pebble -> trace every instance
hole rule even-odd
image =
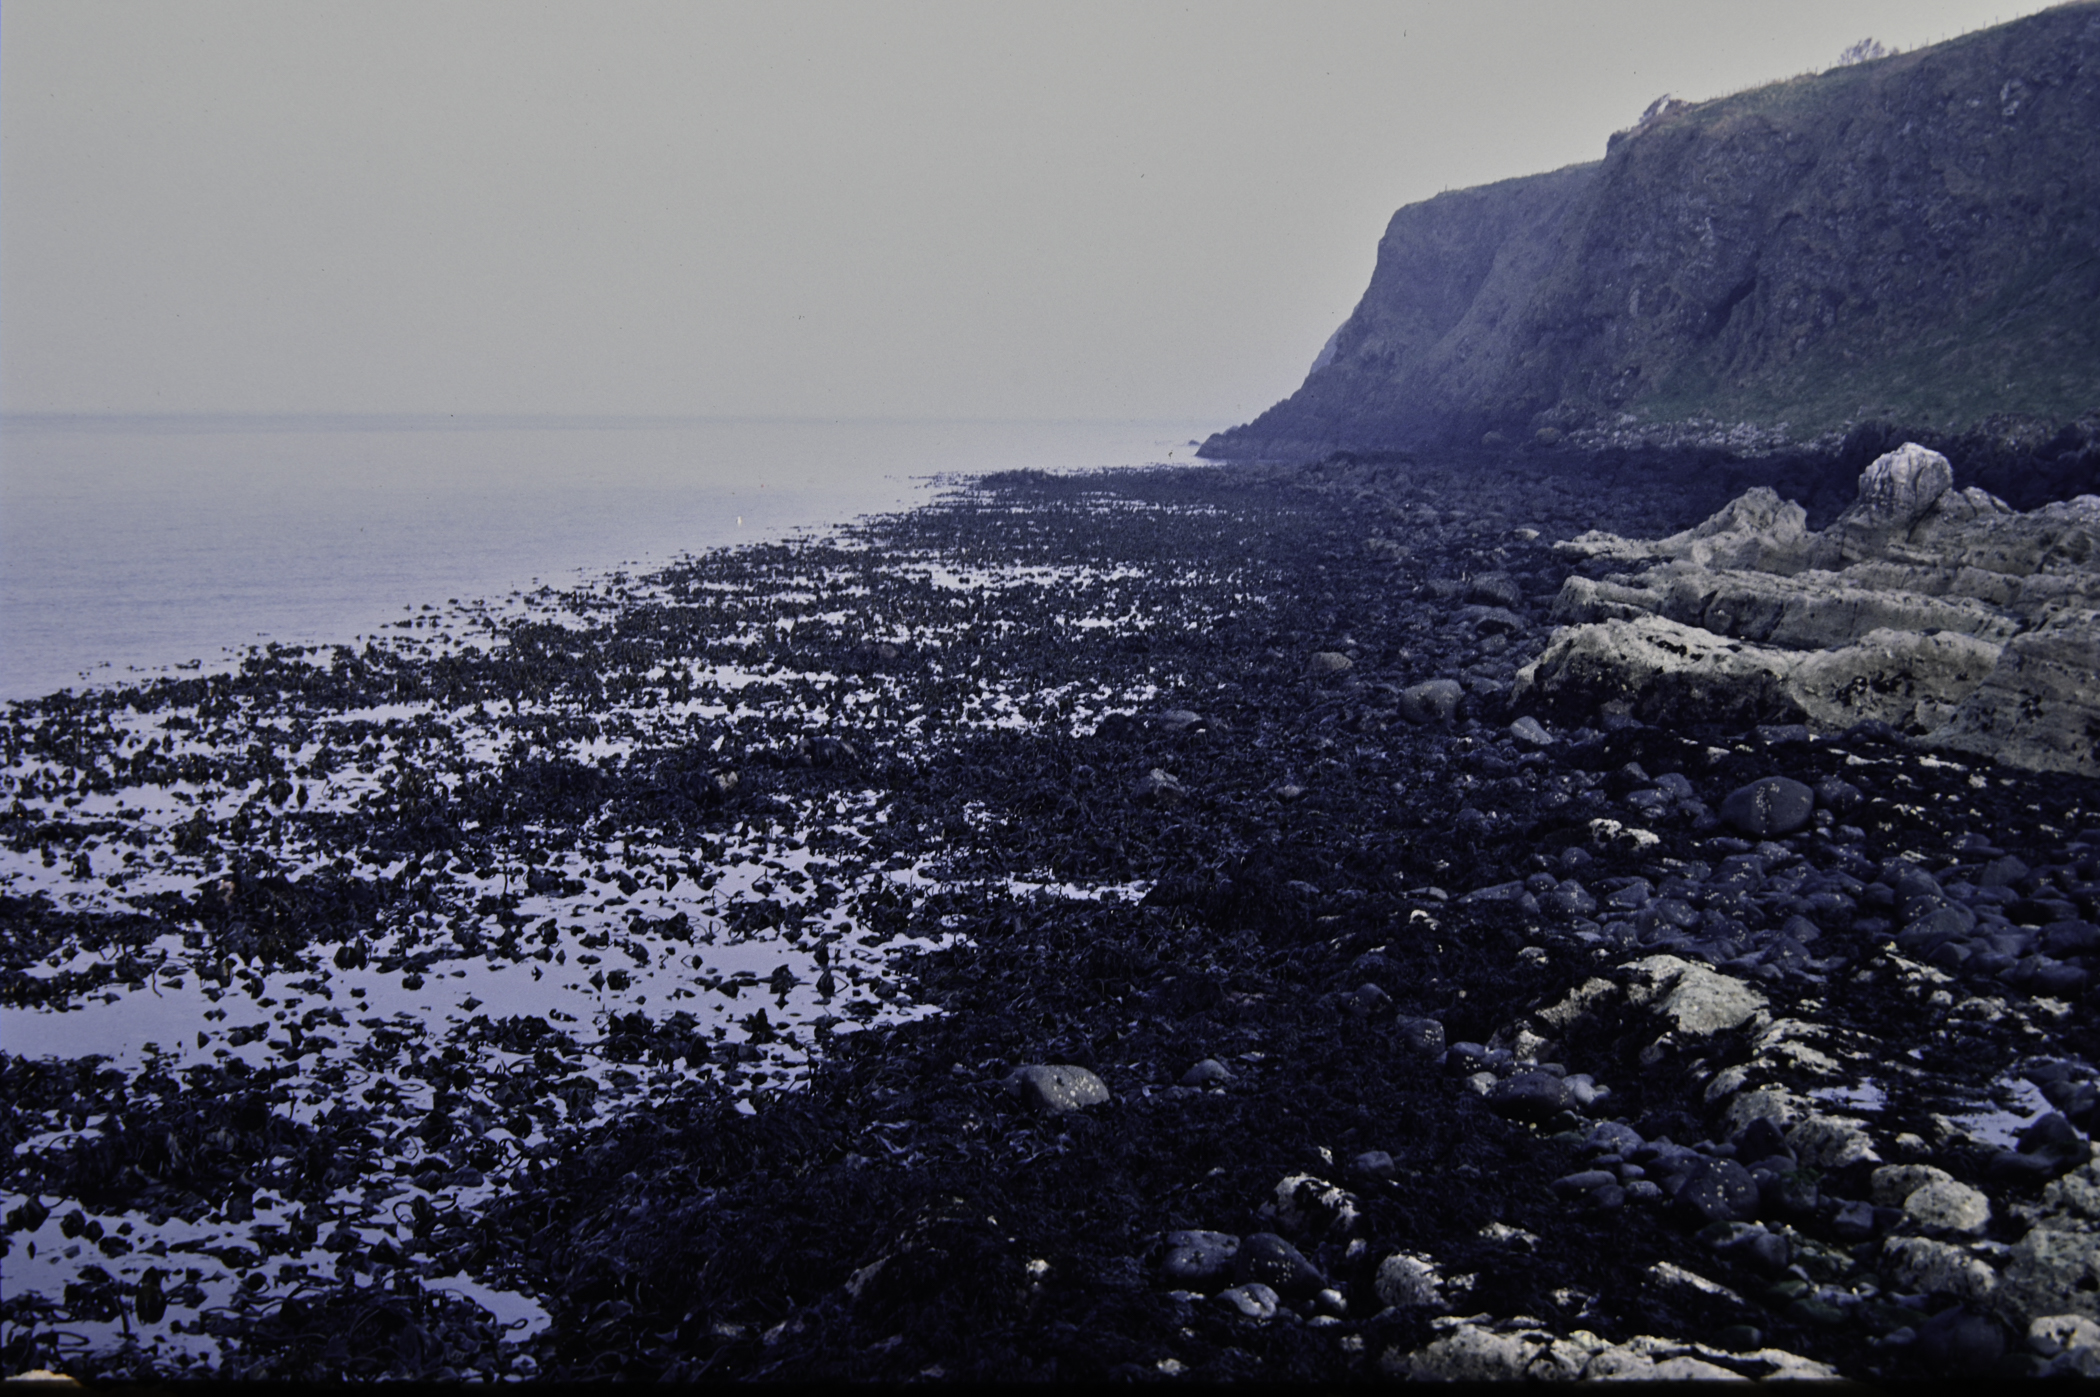
[[[1214,1085],[1233,1080],[1233,1074],[1223,1063],[1213,1058],[1206,1058],[1194,1064],[1181,1077],[1180,1084],[1184,1086],[1199,1087]]]

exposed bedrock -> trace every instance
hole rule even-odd
[[[1912,442],[1879,458],[1861,475],[1856,502],[1823,531],[1809,531],[1803,510],[1765,488],[1753,489],[1692,529],[1649,542],[1592,531],[1559,546],[1570,557],[1646,567],[1600,577],[1570,576],[1553,604],[1561,627],[1546,650],[1518,679],[1518,695],[1556,709],[1620,700],[1643,718],[1804,722],[1825,730],[1882,721],[1930,746],[1970,752],[2032,769],[2100,773],[2100,499],[2090,494],[2023,513],[1979,489],[1956,490],[1947,459]]]

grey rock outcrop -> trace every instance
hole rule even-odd
[[[1516,697],[1550,705],[1626,699],[1640,716],[1732,721],[1801,721],[1831,731],[1868,719],[1885,722],[1929,745],[2031,768],[2100,775],[2100,496],[2087,495],[2020,514],[1979,489],[1956,490],[1946,458],[1910,443],[1876,460],[1861,476],[1857,500],[1826,531],[1809,531],[1802,510],[1759,487],[1692,529],[1645,543],[1593,531],[1560,546],[1565,554],[1649,566],[1601,579],[1570,577],[1553,605],[1561,629],[1537,662],[1518,675]]]

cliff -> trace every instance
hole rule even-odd
[[[1662,112],[1611,138],[1603,161],[1442,195],[1397,211],[1384,234],[1369,289],[1300,389],[1251,423],[1214,435],[1201,450],[1209,458],[1305,459],[1339,451],[1399,450],[1478,443],[1488,432],[1524,444],[1566,433],[1583,444],[1687,443],[1774,450],[1875,421],[1944,440],[1988,422],[2063,423],[2100,408],[2100,0],[2085,0],[1943,44]]]

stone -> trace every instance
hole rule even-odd
[[[1787,1143],[1801,1165],[1827,1171],[1843,1169],[1856,1163],[1878,1161],[1878,1156],[1867,1133],[1855,1122],[1835,1117],[1811,1116],[1794,1125],[1786,1134]]]
[[[1953,1183],[1952,1176],[1936,1166],[1912,1163],[1888,1165],[1875,1169],[1869,1179],[1869,1196],[1876,1205],[1900,1207],[1911,1193],[1930,1184]]]
[[[1539,899],[1543,911],[1565,918],[1588,917],[1596,912],[1598,905],[1596,898],[1576,879],[1562,879],[1554,888]]]
[[[1512,736],[1524,744],[1535,747],[1543,747],[1553,745],[1557,739],[1535,718],[1524,715],[1510,724],[1509,729]]]
[[[1133,797],[1142,803],[1165,804],[1178,801],[1187,797],[1187,790],[1174,776],[1160,768],[1153,768],[1133,786]]]
[[[1395,1253],[1381,1261],[1374,1280],[1374,1291],[1383,1304],[1390,1307],[1443,1307],[1444,1302],[1434,1265],[1424,1258],[1405,1253]]]
[[[1619,1182],[1618,1176],[1609,1170],[1601,1169],[1592,1169],[1564,1176],[1555,1180],[1552,1185],[1555,1191],[1565,1196],[1574,1196]]]
[[[1277,1292],[1269,1286],[1257,1282],[1235,1286],[1219,1292],[1216,1299],[1245,1318],[1261,1321],[1273,1319],[1280,1308],[1280,1298]]]
[[[1396,1020],[1394,1027],[1396,1040],[1410,1052],[1418,1056],[1433,1057],[1441,1055],[1445,1048],[1445,1030],[1442,1023],[1434,1019],[1418,1017],[1402,1016]]]
[[[1751,1221],[1757,1214],[1761,1192],[1750,1171],[1731,1159],[1710,1159],[1692,1169],[1674,1201],[1706,1223]]]
[[[1832,1230],[1842,1241],[1857,1242],[1870,1238],[1876,1230],[1874,1208],[1864,1200],[1843,1200],[1831,1221]]]
[[[1313,653],[1308,666],[1314,674],[1330,675],[1344,672],[1352,668],[1353,662],[1347,654],[1335,651],[1322,651]]]
[[[2092,1154],[2091,1144],[2066,1117],[2057,1112],[2049,1112],[2039,1117],[2020,1132],[2016,1138],[2021,1151],[2048,1159],[2060,1166],[2055,1172],[2061,1172],[2086,1162]]]
[[[1359,1174],[1382,1181],[1391,1179],[1397,1174],[1397,1166],[1389,1152],[1382,1150],[1367,1150],[1356,1155],[1352,1161],[1352,1168]]]
[[[1890,1238],[1883,1246],[1881,1263],[1884,1271],[1905,1289],[1966,1300],[1987,1299],[1997,1287],[1997,1275],[1987,1263],[1959,1246],[1924,1237],[1900,1236]]]
[[[1219,1084],[1233,1079],[1233,1075],[1224,1064],[1213,1058],[1206,1058],[1191,1066],[1180,1080],[1180,1085],[1199,1087]]]
[[[1400,1374],[1413,1379],[1479,1383],[1521,1381],[1526,1377],[1535,1349],[1519,1335],[1503,1335],[1469,1324],[1459,1328],[1390,1365]]]
[[[1398,709],[1402,717],[1411,723],[1449,725],[1455,720],[1465,692],[1457,681],[1448,679],[1433,679],[1412,685],[1400,691],[1397,697]]]
[[[1295,1232],[1318,1231],[1341,1235],[1351,1231],[1361,1214],[1359,1201],[1344,1189],[1310,1175],[1298,1174],[1284,1178],[1274,1190],[1276,1216],[1285,1227]]]
[[[1765,998],[1739,980],[1666,954],[1634,961],[1625,968],[1634,976],[1627,993],[1636,1005],[1646,1005],[1673,1023],[1679,1032],[1702,1036],[1738,1027],[1765,1009]]]
[[[1986,1317],[1958,1306],[1947,1309],[1917,1325],[1913,1347],[1918,1359],[1940,1373],[1954,1373],[1980,1376],[1991,1372],[2003,1357],[2006,1346],[2003,1331]]]
[[[1814,811],[1814,791],[1805,784],[1785,777],[1768,777],[1736,789],[1724,798],[1718,813],[1723,821],[1744,835],[1757,838],[1769,838],[1794,832],[1808,824]]]
[[[1927,1232],[1971,1234],[1982,1232],[1991,1218],[1991,1209],[1987,1197],[1977,1189],[1955,1181],[1948,1180],[1929,1183],[1910,1193],[1902,1203],[1903,1212],[1919,1227]]]
[[[1643,1145],[1643,1138],[1631,1127],[1619,1121],[1605,1121],[1594,1126],[1585,1138],[1583,1148],[1585,1152],[1597,1154],[1610,1153],[1626,1155]]]
[[[1274,1233],[1256,1233],[1243,1239],[1234,1261],[1234,1279],[1242,1285],[1260,1283],[1288,1300],[1308,1298],[1327,1286],[1326,1278],[1292,1243]]]
[[[1945,456],[1914,443],[1907,443],[1873,461],[1859,477],[1855,501],[1836,520],[1831,531],[1838,536],[1840,549],[1857,557],[1882,549],[1892,538],[1906,537],[1953,485],[1953,468]]]
[[[2030,1322],[2026,1332],[2029,1343],[2035,1352],[2046,1358],[2052,1358],[2067,1349],[2083,1348],[2100,1349],[2100,1324],[2083,1315],[2063,1314],[2037,1317]]]
[[[1492,607],[1513,608],[1520,606],[1523,600],[1522,588],[1509,574],[1502,572],[1490,572],[1478,575],[1471,579],[1466,595],[1469,601]]]
[[[1240,1245],[1240,1239],[1234,1235],[1211,1231],[1183,1230],[1169,1233],[1166,1238],[1167,1250],[1162,1266],[1163,1274],[1170,1280],[1183,1286],[1201,1288],[1221,1282],[1229,1276]]]
[[[1543,1071],[1530,1070],[1516,1073],[1496,1083],[1487,1092],[1487,1104],[1500,1115],[1522,1120],[1545,1120],[1567,1108],[1570,1102],[1563,1079]]]
[[[1029,1108],[1046,1113],[1054,1114],[1106,1103],[1111,1099],[1111,1093],[1100,1077],[1089,1069],[1072,1065],[1025,1065],[1010,1073],[1003,1084]]]

